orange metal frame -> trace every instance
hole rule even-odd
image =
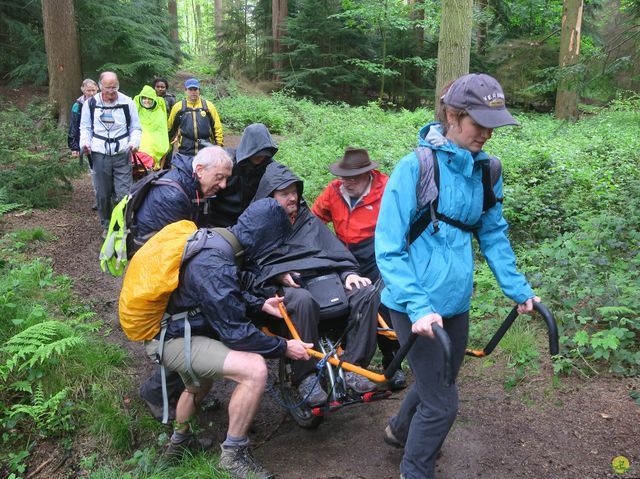
[[[335,358],[336,357],[329,357],[328,360],[332,365],[340,366],[345,370],[354,372],[363,376],[377,383],[385,383],[387,380],[383,374],[377,373],[369,370]],[[293,339],[301,339],[283,303],[279,303],[279,309],[283,317],[283,319]],[[382,330],[377,333],[392,339],[397,340],[396,333],[390,329],[382,317],[378,314],[378,320],[379,326]],[[309,355],[318,359],[324,359],[326,355],[321,352],[313,349],[306,349]],[[271,334],[267,328],[262,328],[264,332]]]

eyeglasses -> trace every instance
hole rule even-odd
[[[358,175],[354,176],[344,177],[345,176],[340,177],[343,182],[346,183],[355,183],[363,179],[363,175]]]

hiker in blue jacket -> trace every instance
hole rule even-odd
[[[469,74],[456,79],[441,97],[438,121],[422,128],[419,135],[419,149],[402,158],[395,168],[384,193],[375,236],[376,260],[386,286],[382,294],[382,301],[391,311],[392,323],[401,343],[405,343],[412,332],[419,336],[407,357],[416,381],[385,430],[384,441],[405,451],[400,467],[404,479],[433,478],[436,458],[457,414],[458,394],[455,384],[448,387],[442,384],[444,365],[442,348],[433,336],[432,325],[437,324],[445,329],[452,341],[455,376],[461,366],[467,342],[470,302],[473,284],[472,232],[477,238],[482,252],[505,295],[517,303],[519,313],[533,312],[533,301],[539,301],[523,275],[517,271],[515,256],[507,236],[508,226],[502,214],[502,178],[499,171],[495,173],[496,181],[483,188],[483,165],[500,163],[481,150],[495,127],[518,124],[506,109],[503,90],[495,79],[485,74]],[[412,231],[412,226],[421,215],[424,205],[431,220],[421,232]],[[494,195],[493,205],[484,210],[484,200]],[[433,160],[439,164],[439,181],[435,180]],[[435,211],[429,209],[428,204],[435,205]]]
[[[231,477],[242,479],[273,479],[273,475],[253,458],[250,450],[248,433],[266,387],[268,372],[265,358],[277,358],[285,356],[293,360],[309,360],[307,349],[313,345],[296,339],[288,340],[263,333],[247,318],[248,312],[239,281],[238,267],[232,246],[223,236],[213,230],[201,230],[205,245],[182,263],[178,287],[171,295],[165,312],[172,315],[188,312],[186,320],[169,321],[163,343],[162,364],[171,371],[179,373],[186,386],[177,404],[174,430],[163,456],[169,463],[178,460],[186,453],[201,451],[211,446],[211,442],[203,438],[199,440],[192,432],[189,422],[197,413],[197,406],[211,388],[214,380],[224,377],[237,383],[229,400],[228,408],[229,420],[226,438],[222,444],[218,466],[228,472]],[[229,230],[241,245],[245,260],[254,261],[282,245],[291,230],[288,218],[282,207],[272,198],[252,203]],[[273,297],[262,302],[260,309],[264,313],[282,317],[277,305],[283,300]],[[157,360],[161,337],[145,341],[146,352],[152,359]],[[190,350],[185,350],[185,343],[190,344]],[[185,328],[188,323],[190,331]]]
[[[173,159],[173,168],[161,178],[173,184],[162,184],[151,187],[136,213],[135,222],[131,227],[136,251],[152,236],[168,224],[182,220],[192,220],[201,227],[199,215],[201,202],[215,195],[226,187],[226,183],[232,172],[233,163],[228,155],[220,146],[212,146],[201,149],[195,157],[175,153]],[[140,388],[140,395],[155,418],[161,421],[163,412],[162,401],[162,387],[160,370],[157,366],[153,374],[143,382]],[[166,378],[168,396],[173,404],[184,390],[184,385],[178,373],[168,372]],[[171,411],[170,417],[174,415]]]
[[[172,180],[178,187],[163,184],[152,187],[136,213],[136,222],[133,226],[134,242],[137,250],[143,244],[154,234],[170,223],[186,219],[192,220],[200,226],[204,226],[199,221],[200,204],[207,198],[215,196],[226,187],[227,181],[231,175],[233,164],[228,154],[220,146],[211,146],[200,150],[198,154],[194,157],[176,153],[173,160],[173,169],[163,176],[163,180]]]

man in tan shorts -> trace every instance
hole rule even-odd
[[[167,310],[170,315],[186,313],[186,320],[169,321],[163,348],[162,363],[168,370],[178,372],[187,386],[177,403],[175,428],[165,455],[170,460],[179,459],[185,451],[204,450],[212,444],[196,439],[187,422],[196,413],[197,405],[207,394],[215,378],[220,377],[231,379],[237,383],[228,403],[229,425],[226,439],[221,445],[220,467],[226,470],[235,478],[273,478],[272,474],[254,460],[249,450],[248,429],[254,417],[266,386],[267,370],[265,359],[286,356],[294,360],[310,358],[305,348],[311,348],[312,344],[265,335],[246,318],[248,309],[259,309],[271,315],[280,316],[277,297],[247,304],[238,282],[238,271],[235,261],[233,249],[226,239],[213,230],[203,230],[207,233],[205,246],[192,257],[184,260],[178,289],[172,293]],[[287,215],[274,199],[266,199],[253,203],[240,217],[237,224],[230,228],[244,250],[244,259],[248,263],[282,244],[291,229]],[[147,354],[155,360],[160,341],[155,339],[145,343]],[[187,321],[190,327],[191,347],[190,362],[185,351],[185,325]]]

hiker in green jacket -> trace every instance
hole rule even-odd
[[[165,100],[157,95],[156,91],[150,85],[145,85],[139,95],[134,97],[134,102],[136,106],[142,129],[142,133],[139,152],[140,155],[145,154],[153,159],[153,168],[158,170],[161,166],[161,160],[169,149],[169,143],[167,121],[167,114]]]

